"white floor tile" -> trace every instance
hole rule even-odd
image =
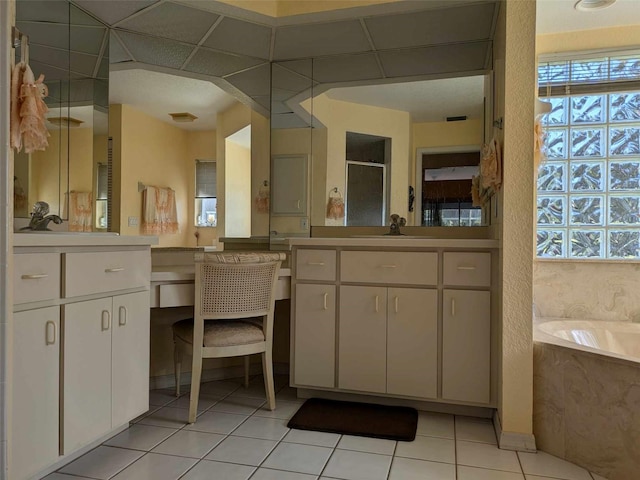
[[[262,467],[302,473],[319,475],[322,471],[333,450],[330,448],[282,442],[273,450],[262,465]]]
[[[254,383],[250,383],[248,387],[241,386],[230,395],[236,397],[249,397],[258,398],[263,400],[267,399],[266,398],[265,388],[263,383]]]
[[[185,430],[181,430],[169,438],[153,449],[153,453],[173,455],[195,458],[201,459],[214,448],[219,443],[226,437],[224,435]]]
[[[220,397],[216,395],[215,396],[211,396],[205,393],[200,395],[198,401],[198,407],[197,405],[198,412],[204,412],[220,400]],[[190,405],[190,395],[188,394],[182,396],[166,405],[169,407],[178,408],[189,409]]]
[[[264,399],[248,397],[243,397],[229,396],[222,400],[221,400],[211,407],[209,411],[216,411],[244,415],[251,415],[260,407],[265,403]]]
[[[287,421],[285,420],[260,417],[251,417],[232,432],[236,436],[241,436],[271,440],[281,440],[289,430],[286,425]]]
[[[387,477],[392,457],[388,456],[366,453],[343,450],[335,450],[332,455],[323,473],[324,476],[349,480],[385,480]]]
[[[493,424],[490,420],[470,417],[455,416],[455,424],[456,440],[460,440],[492,444],[497,446],[497,441]]]
[[[453,439],[455,438],[454,421],[454,416],[447,414],[420,411],[419,414],[416,435],[439,437]]]
[[[187,473],[181,480],[210,480],[214,479],[233,480],[247,480],[255,470],[255,467],[204,460],[200,462]]]
[[[466,466],[458,466],[457,469],[458,474],[457,479],[460,480],[524,480],[524,475],[520,473],[500,471]]]
[[[161,389],[159,390],[153,390],[149,392],[149,405],[158,406],[164,406],[171,402],[176,400],[175,389]]]
[[[55,472],[43,478],[45,479],[42,480],[92,480],[88,477],[83,477],[68,475]]]
[[[137,423],[144,418],[148,416],[162,408],[161,406],[154,406],[152,405],[146,412],[133,419],[130,423]]]
[[[328,447],[335,447],[340,439],[341,435],[327,432],[320,432],[307,430],[291,429],[287,434],[283,440],[285,442]]]
[[[396,448],[396,441],[392,440],[347,435],[343,435],[336,448],[340,449],[387,455],[393,455]]]
[[[455,480],[456,476],[455,471],[455,465],[414,459],[395,457],[393,460],[389,476],[389,480]]]
[[[291,401],[303,401],[306,399],[299,399],[297,396],[297,389],[287,386],[286,386],[276,393],[276,404],[278,400]]]
[[[254,466],[259,466],[273,449],[277,445],[277,441],[250,438],[244,437],[228,436],[204,458],[207,460],[226,462]]]
[[[212,412],[208,411],[197,417],[196,422],[185,427],[185,430],[190,430],[211,433],[227,434],[230,433],[249,417],[248,416],[231,414],[219,412]]]
[[[606,478],[595,473],[591,472],[591,474],[594,480],[607,480]]]
[[[177,429],[140,424],[136,424],[125,430],[119,434],[104,442],[104,445],[137,450],[149,451],[175,433]]]
[[[196,459],[166,455],[148,453],[113,478],[113,480],[177,480],[198,461]]]
[[[457,443],[457,464],[461,465],[491,469],[521,473],[522,471],[516,453],[512,451],[498,449],[496,446],[483,443],[459,441]]]
[[[524,473],[527,474],[550,477],[568,480],[591,480],[591,476],[587,470],[556,457],[543,452],[531,453],[519,452],[518,455],[520,459]]]
[[[103,480],[108,479],[141,457],[145,453],[138,451],[104,446],[100,446],[77,459],[60,470],[60,473],[82,476]]]
[[[296,402],[282,401],[276,400],[276,409],[272,411],[268,410],[265,404],[253,414],[257,416],[273,418],[290,419],[298,410],[301,406],[303,402]]]
[[[158,426],[160,427],[181,428],[188,423],[188,410],[180,408],[163,407],[142,419],[138,423],[140,424]]]
[[[404,457],[438,462],[455,464],[456,460],[455,447],[455,441],[450,439],[422,436],[417,436],[413,442],[407,442],[399,441],[394,454],[399,457]]]
[[[318,476],[313,475],[275,470],[263,468],[259,468],[256,472],[251,478],[251,480],[316,480]]]
[[[200,392],[210,394],[216,394],[222,397],[227,395],[233,392],[237,389],[241,387],[241,381],[225,380],[220,380],[218,381],[214,381],[202,383],[200,387]]]

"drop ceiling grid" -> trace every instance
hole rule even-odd
[[[133,15],[153,5],[160,3],[160,0],[111,0],[107,1],[85,0],[74,0],[74,3],[83,9],[108,25],[113,26],[122,20],[130,18]]]

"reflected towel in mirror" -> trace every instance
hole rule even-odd
[[[152,186],[148,185],[144,191],[143,204],[142,234],[173,234],[178,232],[178,226],[176,205],[175,192],[171,188]]]
[[[81,192],[71,191],[69,194],[69,213],[68,217],[69,231],[80,232],[92,232],[92,215],[93,211],[92,192]]]

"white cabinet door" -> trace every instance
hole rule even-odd
[[[491,352],[490,343],[491,333],[490,310],[490,291],[451,290],[446,288],[443,293],[442,395],[443,399],[485,404],[490,403],[490,358]]]
[[[339,389],[386,393],[386,362],[387,358],[386,341],[387,287],[353,286],[341,286],[340,291],[339,355]]]
[[[150,344],[149,333],[150,297],[147,291],[113,297],[112,348],[112,368],[111,375],[112,401],[111,408],[113,429],[120,426],[148,410],[149,404],[149,367],[150,355],[149,350]]]
[[[320,285],[296,284],[294,349],[293,370],[293,381],[295,385],[331,388],[335,388],[335,321],[336,289],[335,285]]]
[[[68,304],[63,307],[65,337],[64,341],[63,368],[64,373],[63,404],[63,449],[65,454],[72,452],[105,434],[111,429],[111,330],[113,323],[111,316],[112,301],[110,297],[96,300]]]
[[[303,216],[307,214],[307,173],[308,157],[305,153],[301,155],[286,155],[274,156],[272,162],[273,171],[271,176],[273,183],[271,190],[272,200],[271,214],[276,215],[286,215]]]
[[[10,478],[17,480],[30,478],[39,471],[56,461],[59,453],[59,372],[60,350],[59,306],[14,313],[13,346],[13,355],[12,364],[13,372],[10,447],[9,468]]]
[[[387,349],[387,393],[425,398],[437,398],[438,351],[438,312],[437,291],[411,288],[388,288]]]

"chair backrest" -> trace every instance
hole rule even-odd
[[[267,252],[263,253],[205,253],[196,260],[196,292],[195,315],[201,319],[228,319],[263,316],[272,313],[275,300],[276,287],[280,265],[286,256],[280,252]]]

